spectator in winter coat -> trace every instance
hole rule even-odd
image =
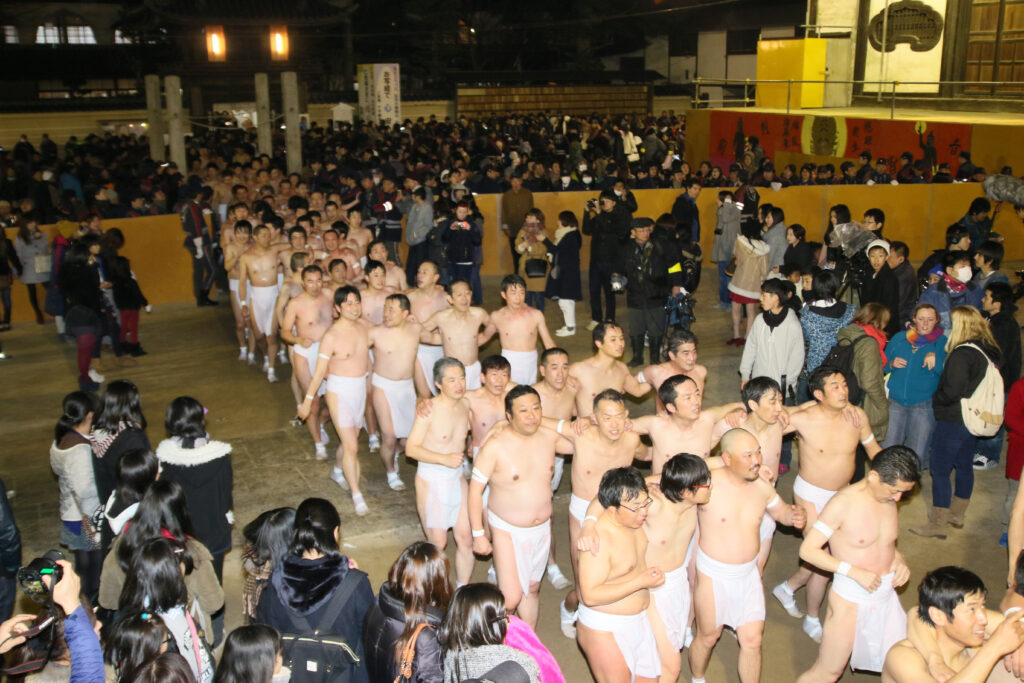
[[[1015,505],[1024,465],[1024,380],[1016,380],[1010,390],[1004,411],[1004,425],[1008,434],[1008,442],[1005,474],[1007,481],[1007,490],[1004,502],[1002,520],[1004,527],[1008,526],[1017,544],[1024,548],[1024,514],[1018,514],[1011,517],[1011,507]],[[1014,558],[1010,558],[1011,569],[1014,564]],[[1008,535],[1008,531],[1004,530],[1004,537]],[[1005,545],[1004,538],[999,543]],[[1024,497],[1020,500],[1024,504]]]
[[[999,365],[1000,352],[988,324],[976,308],[969,306],[957,306],[951,313],[953,324],[946,345],[948,356],[932,401],[936,424],[932,439],[931,457],[932,501],[927,524],[910,531],[921,536],[945,538],[947,524],[962,529],[974,482],[972,458],[976,450],[976,438],[965,426],[961,409],[961,399],[970,397],[982,381],[990,362]],[[950,475],[955,471],[955,488],[950,486]]]
[[[804,341],[798,315],[783,303],[789,292],[784,280],[777,278],[769,278],[762,283],[760,302],[763,311],[754,321],[744,346],[740,367],[741,389],[753,377],[768,377],[780,383],[784,396],[790,396],[790,389],[795,390],[804,361]]]
[[[982,290],[990,283],[1001,282],[1010,284],[1008,276],[999,270],[1005,252],[1002,244],[993,240],[986,240],[977,247],[973,255],[973,262],[977,271],[972,282]]]
[[[938,325],[938,314],[930,304],[920,304],[916,309],[906,330],[898,333],[887,343],[885,351],[887,361],[884,371],[889,377],[887,384],[890,399],[889,414],[889,428],[883,447],[902,445],[909,447],[916,453],[924,470],[929,466],[929,443],[935,422],[932,406],[932,397],[937,387],[946,358],[944,329]]]
[[[944,330],[952,329],[951,311],[958,306],[967,305],[974,307],[980,314],[981,302],[984,292],[971,281],[973,275],[969,251],[947,251],[942,258],[943,271],[938,282],[927,287],[919,299],[920,303],[929,303],[936,307]]]
[[[787,225],[786,238],[787,246],[783,258],[783,265],[794,266],[800,270],[810,267],[814,262],[814,256],[812,246],[806,239],[806,229],[800,224]]]
[[[803,291],[805,303],[800,321],[804,336],[806,350],[805,357],[805,365],[798,391],[798,403],[809,400],[806,381],[808,376],[819,367],[836,341],[838,331],[852,322],[854,311],[853,305],[836,300],[839,283],[838,276],[831,270],[823,270],[813,275],[811,288]]]
[[[869,243],[866,251],[872,271],[868,273],[861,285],[860,298],[860,304],[877,303],[886,308],[890,314],[888,323],[884,331],[889,338],[898,333],[901,329],[898,322],[899,306],[899,282],[887,262],[890,250],[889,243],[881,239],[876,239]]]
[[[588,328],[596,327],[599,322],[615,319],[616,306],[615,297],[611,284],[611,276],[621,272],[623,265],[623,251],[629,237],[631,223],[627,208],[618,202],[613,191],[603,191],[596,205],[588,202],[588,209],[584,216],[582,231],[584,235],[591,236],[589,276],[590,301],[592,318]],[[602,308],[602,294],[606,305]]]
[[[1014,316],[1016,310],[1013,293],[1009,284],[1001,282],[990,282],[985,289],[985,294],[982,300],[982,309],[989,322],[993,337],[1001,352],[1000,372],[1003,380],[1004,390],[1008,396],[1010,387],[1021,377],[1022,360],[1020,327]],[[978,438],[977,451],[973,459],[973,465],[976,470],[990,469],[998,465],[1003,443],[1004,429],[1000,429],[993,437]]]
[[[695,177],[687,180],[684,185],[684,192],[678,196],[673,205],[671,213],[676,218],[682,230],[689,226],[691,232],[691,241],[700,242],[700,217],[696,201],[702,187],[700,179]]]
[[[764,230],[763,239],[770,247],[769,267],[773,273],[778,273],[780,268],[784,263],[788,245],[787,238],[788,229],[784,221],[784,213],[781,208],[765,203],[761,208]]]
[[[754,221],[746,221],[741,226],[741,235],[735,240],[733,253],[736,260],[736,267],[729,286],[732,308],[733,338],[726,344],[743,346],[745,336],[751,329],[756,313],[755,306],[760,302],[760,286],[767,276],[769,271],[768,263],[770,254],[770,246],[761,239],[761,225]],[[745,332],[741,337],[740,330],[744,306],[746,308],[747,322]]]
[[[562,211],[558,217],[558,226],[552,239],[545,240],[545,244],[552,259],[552,267],[549,271],[547,284],[545,290],[545,296],[557,301],[564,320],[564,325],[555,332],[556,336],[572,336],[576,330],[576,302],[582,299],[580,255],[582,240],[578,227],[578,222],[574,213],[569,211]]]
[[[623,272],[627,278],[626,293],[627,306],[629,310],[629,331],[634,354],[628,365],[635,367],[643,364],[644,339],[648,339],[652,365],[660,362],[660,349],[666,326],[665,304],[671,289],[668,270],[673,262],[667,246],[663,241],[650,239],[655,223],[649,218],[634,219],[631,234],[632,240],[627,247],[625,265]]]
[[[899,301],[898,321],[900,328],[904,328],[912,318],[919,296],[919,288],[916,274],[909,262],[909,249],[905,243],[900,241],[893,241],[890,246],[887,264],[895,275],[898,283]]]
[[[19,530],[15,522],[4,482],[0,478],[0,621],[5,621],[11,616],[17,595],[16,574],[21,565],[22,555],[22,544]]]
[[[732,277],[726,274],[727,269],[733,256],[733,250],[736,239],[740,233],[740,211],[734,202],[734,196],[731,191],[723,190],[718,193],[718,207],[711,256],[711,260],[717,263],[719,308],[725,310],[731,310],[731,301],[729,297],[729,283]]]
[[[863,395],[861,406],[867,415],[873,433],[879,443],[883,442],[887,435],[889,417],[889,400],[886,395],[883,371],[887,359],[884,352],[886,341],[884,330],[890,317],[888,309],[875,302],[863,305],[853,318],[853,322],[839,331],[837,335],[837,343],[848,342],[854,345],[852,369]],[[875,343],[861,340],[865,337],[871,337]]]
[[[472,283],[479,281],[479,265],[476,261],[475,251],[482,243],[483,229],[479,222],[471,219],[469,202],[461,201],[456,206],[454,217],[441,227],[441,239],[446,245],[446,255],[448,262],[448,271],[453,279],[460,278]],[[474,285],[473,300],[474,305],[479,305],[482,301],[482,293]]]

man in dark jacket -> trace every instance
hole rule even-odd
[[[1012,289],[1008,283],[994,282],[986,285],[982,305],[982,309],[988,320],[994,338],[1000,348],[1001,356],[1000,374],[1003,380],[1005,396],[1003,400],[1008,399],[1010,388],[1021,377],[1022,363],[1021,336],[1020,328],[1014,317],[1016,309]],[[991,469],[998,465],[1005,432],[1005,425],[992,438],[978,438],[977,451],[973,458],[973,468],[977,470]]]
[[[890,251],[890,245],[885,240],[877,239],[871,242],[866,250],[872,271],[867,273],[861,286],[860,297],[861,305],[873,302],[878,303],[886,307],[890,313],[889,321],[884,330],[890,339],[902,329],[899,322],[899,281],[887,262]]]
[[[629,235],[630,223],[628,209],[622,204],[616,201],[616,195],[611,191],[603,191],[599,199],[599,207],[588,201],[582,228],[583,233],[592,237],[589,273],[589,284],[592,319],[587,328],[592,329],[605,320],[614,320],[616,305],[611,283],[611,276],[622,271],[622,252]],[[603,291],[606,307],[603,312],[601,298]]]
[[[661,362],[660,353],[661,343],[666,327],[665,303],[670,292],[669,269],[671,257],[665,243],[651,239],[654,222],[648,218],[638,218],[632,222],[631,241],[627,247],[624,273],[627,278],[626,294],[629,311],[629,326],[633,355],[628,366],[633,367],[643,364],[644,338],[648,339],[652,365]]]
[[[215,273],[213,246],[218,239],[212,210],[202,204],[203,186],[197,181],[188,183],[183,190],[185,196],[180,212],[182,228],[186,235],[184,246],[192,254],[193,282],[194,296],[198,306],[216,306],[217,302],[209,299],[209,293],[214,283]]]
[[[690,228],[691,232],[691,241],[700,243],[700,221],[699,212],[696,201],[702,187],[700,180],[696,178],[692,178],[684,184],[684,192],[678,196],[673,205],[671,212],[672,216],[676,218],[681,229]]]
[[[0,480],[0,622],[5,621],[11,616],[17,594],[16,574],[21,565],[22,555],[22,544],[19,530],[15,522],[4,481]]]
[[[475,255],[476,250],[482,243],[483,230],[481,224],[470,217],[471,207],[467,201],[461,201],[456,205],[455,216],[441,226],[440,235],[441,240],[446,246],[446,254],[448,262],[448,271],[453,279],[464,279],[473,284],[473,305],[482,304],[482,293],[475,284],[479,282],[479,267]]]
[[[901,331],[911,319],[919,297],[919,288],[916,274],[909,262],[909,249],[905,242],[895,241],[890,244],[890,249],[887,264],[895,275],[898,283],[899,293],[898,315],[899,327]]]

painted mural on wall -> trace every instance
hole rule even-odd
[[[970,148],[971,124],[918,121],[897,121],[821,115],[791,115],[717,111],[711,114],[708,157],[712,164],[727,169],[733,162],[749,168],[760,153],[755,147],[761,147],[765,156],[771,158],[778,152],[841,159],[854,159],[867,149],[875,159],[882,157],[895,162],[903,152],[910,152],[917,159],[923,159],[933,168],[945,161],[955,168],[960,151]]]

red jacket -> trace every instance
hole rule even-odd
[[[1022,468],[1024,468],[1024,378],[1015,382],[1011,387],[1004,411],[1004,421],[1008,436],[1008,444],[1006,462],[1006,478],[1020,481]]]

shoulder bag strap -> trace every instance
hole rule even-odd
[[[322,632],[330,632],[337,619],[348,600],[354,591],[362,574],[359,570],[350,569],[346,574],[336,593],[332,596],[328,607],[319,623],[319,630]]]
[[[415,648],[417,640],[422,630],[428,626],[426,623],[420,623],[416,628],[407,642],[403,650],[398,674],[394,680],[394,683],[400,683],[401,679],[409,680],[412,676],[412,666],[415,656]]]

